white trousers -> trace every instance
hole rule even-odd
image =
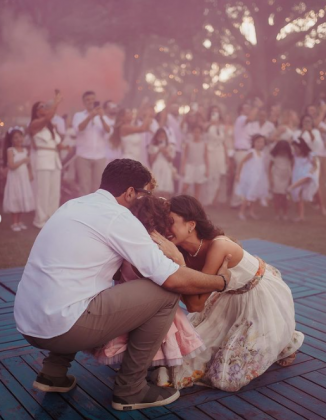
[[[57,169],[53,170],[35,170],[35,202],[36,206],[35,215],[33,223],[37,228],[42,228],[46,222],[59,207],[60,201],[61,175],[61,170]]]

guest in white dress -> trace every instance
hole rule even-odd
[[[62,98],[61,93],[57,91],[53,102],[49,108],[44,102],[36,102],[32,108],[32,113],[31,122],[28,129],[32,139],[32,145],[35,154],[34,159],[35,168],[33,168],[35,177],[35,201],[36,207],[34,220],[33,222],[34,226],[41,229],[47,221],[58,208],[60,203],[61,173],[62,166],[59,154],[59,151],[68,146],[62,146],[60,136],[56,131],[51,121]]]
[[[6,135],[4,143],[4,153],[3,158],[4,164],[8,169],[6,184],[4,190],[3,211],[11,213],[12,217],[12,222],[11,229],[15,232],[17,232],[28,227],[21,221],[22,214],[33,211],[35,207],[34,202],[34,197],[31,184],[32,178],[32,174],[27,149],[23,147],[24,137],[24,130],[20,127],[14,127],[9,129]]]
[[[204,139],[202,127],[198,125],[193,127],[192,131],[185,143],[184,155],[182,157],[181,170],[181,174],[183,177],[183,186],[182,190],[184,194],[188,191],[189,185],[194,187],[194,196],[199,199],[202,186],[207,180],[209,171],[208,152],[207,143]]]
[[[318,162],[316,156],[312,153],[310,148],[301,137],[299,139],[293,142],[294,154],[295,154],[293,171],[292,176],[292,183],[288,190],[291,192],[293,201],[297,203],[298,215],[294,221],[299,222],[304,220],[305,216],[305,212],[304,201],[312,201],[314,196],[318,190],[319,184]]]
[[[231,275],[230,281],[223,291],[191,296],[182,295],[182,299],[190,313],[188,317],[206,346],[206,350],[191,360],[184,361],[183,365],[174,367],[170,371],[170,380],[175,388],[183,388],[199,382],[204,385],[231,392],[237,391],[262,374],[275,362],[285,367],[293,362],[296,352],[302,344],[304,337],[302,333],[295,330],[295,317],[293,297],[290,289],[282,279],[280,272],[259,258],[253,256],[227,237],[210,223],[200,203],[191,196],[178,196],[171,199],[171,215],[173,222],[169,239],[183,251],[187,267],[209,274],[216,273],[225,257],[229,256],[230,260],[228,265]],[[156,234],[151,237],[159,244],[164,253],[170,248],[162,236]]]
[[[216,205],[218,202],[220,191],[221,183],[227,172],[228,162],[229,160],[226,142],[226,136],[224,124],[221,118],[219,107],[212,106],[209,111],[206,137],[207,141],[208,159],[208,164],[209,168],[208,175],[208,179],[203,188],[203,193],[200,201],[205,205]]]
[[[249,208],[249,214],[254,219],[258,218],[254,208],[255,203],[259,200],[265,200],[268,196],[268,182],[264,156],[264,151],[266,140],[264,136],[258,134],[252,137],[252,149],[247,154],[239,165],[236,177],[237,185],[236,194],[242,198],[242,203],[239,214],[240,220],[246,220],[246,209]]]
[[[143,164],[146,159],[144,155],[142,144],[144,140],[142,133],[148,131],[152,119],[150,115],[147,115],[144,119],[142,125],[138,126],[133,124],[133,113],[128,109],[122,109],[118,112],[113,132],[110,138],[110,142],[113,148],[121,147],[122,153],[120,158],[132,159],[140,162]]]
[[[157,195],[167,198],[171,196],[174,192],[174,180],[177,174],[177,171],[172,162],[175,156],[175,147],[171,144],[169,144],[167,135],[164,128],[158,129],[153,138],[148,150],[152,172],[157,182]]]
[[[320,178],[320,158],[324,157],[325,150],[325,146],[319,129],[314,127],[314,119],[309,115],[304,115],[301,119],[299,128],[294,134],[293,138],[296,140],[302,138],[310,149],[316,158],[317,166],[317,172],[319,181],[319,185],[326,181]],[[319,187],[316,193],[316,200],[323,214],[326,215],[326,202],[323,201],[322,193]]]
[[[292,176],[293,158],[291,147],[288,141],[284,140],[279,140],[271,151],[271,159],[269,169],[269,178],[270,188],[273,195],[275,214],[275,219],[279,221],[281,217],[285,220],[287,220],[288,205],[286,196],[290,185]]]

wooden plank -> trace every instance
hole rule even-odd
[[[237,396],[230,396],[232,397],[223,398],[219,401],[222,405],[231,410],[245,419],[252,420],[252,419],[259,420],[271,420],[274,418],[250,404],[245,401]]]
[[[268,387],[277,393],[301,406],[314,413],[320,416],[321,420],[322,419],[326,418],[326,405],[321,401],[292,386],[286,383],[276,383],[278,384],[269,385]]]
[[[316,414],[285,397],[266,387],[262,387],[257,389],[258,392],[277,402],[278,403],[287,408],[294,413],[295,413],[300,416],[300,415],[307,419],[315,419],[316,415]]]
[[[24,420],[31,420],[33,419],[25,410],[21,405],[19,401],[12,395],[4,385],[0,381],[0,391],[1,399],[0,410],[0,414],[4,420],[11,420],[15,419]]]
[[[126,420],[145,420],[146,418],[140,411],[120,412],[113,409],[111,405],[112,391],[83,367],[77,363],[73,362],[69,372],[77,377],[77,387],[69,393],[65,394],[61,396],[82,415],[88,415],[90,419],[107,419],[109,420],[115,418]],[[41,368],[44,354],[40,353],[38,355],[34,353],[22,357],[30,366],[38,372]],[[91,412],[87,414],[87,409]]]
[[[324,409],[325,411],[326,409],[326,391],[325,387],[323,387],[315,383],[313,383],[307,379],[303,377],[297,377],[284,381],[287,383],[304,392],[308,395],[310,395],[321,401],[325,402]]]
[[[326,325],[326,317],[321,317],[319,311],[305,306],[296,301],[295,302],[295,312],[303,316]]]
[[[264,412],[270,415],[274,418],[278,420],[298,420],[305,419],[305,417],[302,417],[275,401],[263,395],[258,393],[258,392],[254,390],[240,394],[240,398]]]
[[[227,408],[223,406],[220,402],[212,401],[198,406],[199,409],[214,419],[233,420],[240,420],[244,418],[242,417],[241,417]],[[197,417],[198,420],[202,418],[201,417]]]
[[[6,289],[5,287],[0,284],[0,295],[2,299],[6,302],[13,302],[15,297],[15,294]]]
[[[326,334],[325,332],[321,332],[312,328],[297,322],[296,325],[296,329],[300,331],[305,334],[305,340],[307,335],[308,336],[315,338],[324,342],[326,347]]]
[[[300,349],[300,351],[324,362],[326,362],[326,356],[325,349],[323,350],[318,349],[309,345],[304,342],[304,343]]]
[[[5,359],[8,358],[12,357],[26,354],[33,353],[37,351],[34,347],[30,346],[27,346],[27,347],[12,349],[8,350],[4,350],[1,352],[0,353],[0,361]]]
[[[182,419],[185,420],[211,420],[212,418],[201,411],[195,407],[190,407],[192,408],[187,408],[183,410],[176,413],[174,414],[176,415]],[[161,420],[161,417],[159,417],[159,420]],[[145,412],[148,410],[144,411]]]
[[[14,377],[9,371],[5,369],[0,369],[0,376],[1,380],[5,385],[10,392],[18,399],[20,403],[24,408],[33,418],[37,417],[38,420],[51,420],[52,418],[35,400]]]
[[[295,316],[297,322],[304,325],[313,330],[319,331],[325,333],[326,333],[326,325],[321,323],[320,322],[311,320],[304,316],[297,314]]]

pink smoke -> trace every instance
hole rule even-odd
[[[82,52],[72,45],[64,44],[53,47],[49,42],[45,31],[33,26],[29,20],[24,17],[15,20],[7,16],[0,22],[3,34],[4,46],[1,52],[0,69],[0,87],[1,95],[0,100],[3,110],[14,109],[28,108],[33,103],[38,100],[48,100],[53,97],[55,88],[61,89],[64,99],[60,107],[60,113],[74,111],[82,108],[81,95],[85,90],[94,90],[99,100],[111,99],[117,102],[121,101],[127,89],[127,84],[123,77],[124,52],[118,46],[107,44],[101,47],[90,46]]]

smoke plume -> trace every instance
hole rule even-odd
[[[7,15],[1,22],[2,37],[3,41],[0,52],[0,102],[2,110],[12,113],[12,112],[29,108],[32,103],[38,100],[46,101],[53,98],[55,88],[61,89],[64,100],[60,107],[60,113],[74,111],[82,108],[81,97],[82,93],[87,90],[94,90],[99,100],[111,99],[118,102],[122,99],[127,89],[127,85],[123,77],[124,53],[118,46],[108,44],[101,47],[94,46],[87,48],[82,52],[74,46],[67,44],[52,46],[45,31],[34,26],[25,16],[15,20]]]

